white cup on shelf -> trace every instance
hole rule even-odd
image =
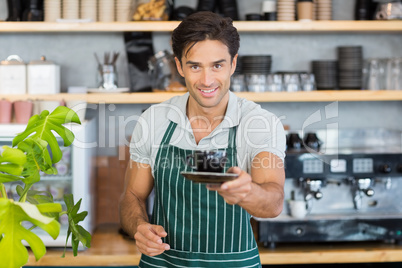
[[[302,200],[289,200],[288,204],[289,202],[290,215],[295,218],[300,219],[305,218],[308,212],[306,202]]]

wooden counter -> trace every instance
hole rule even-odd
[[[260,255],[262,264],[301,264],[324,263],[360,263],[383,262],[402,262],[402,246],[377,243],[359,243],[329,244],[322,244],[280,245],[275,249],[260,248]],[[125,239],[118,233],[118,226],[114,225],[103,225],[98,227],[93,236],[92,247],[84,251],[80,251],[77,257],[73,257],[71,249],[66,253],[65,259],[60,257],[63,251],[62,249],[48,249],[47,254],[37,262],[31,252],[28,265],[33,266],[133,266],[138,265],[141,256],[133,241]]]

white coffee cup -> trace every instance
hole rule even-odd
[[[272,0],[266,0],[268,1],[263,1],[262,4],[262,12],[265,13],[276,12],[276,1]]]
[[[306,202],[305,201],[295,200],[289,200],[289,204],[290,214],[292,217],[300,219],[300,218],[304,218],[307,214],[308,211],[307,210]]]

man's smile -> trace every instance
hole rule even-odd
[[[200,89],[200,91],[207,93],[210,93],[216,90],[217,90],[217,88],[213,88],[209,90],[204,89]]]
[[[202,96],[205,97],[210,97],[214,96],[218,89],[218,87],[214,87],[216,88],[208,89],[202,89],[198,88],[201,93]]]

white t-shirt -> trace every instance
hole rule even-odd
[[[135,127],[130,144],[130,152],[132,160],[140,163],[149,164],[152,168],[153,174],[155,159],[161,142],[167,128],[171,121],[178,123],[170,142],[170,144],[183,149],[192,150],[201,150],[227,148],[229,129],[237,125],[236,143],[238,167],[250,173],[252,159],[259,153],[264,151],[273,153],[283,160],[285,156],[286,142],[286,135],[282,124],[278,118],[273,114],[261,108],[261,106],[251,101],[237,97],[234,93],[230,92],[229,100],[227,110],[222,122],[206,137],[201,140],[196,144],[192,129],[189,120],[186,115],[186,107],[189,93],[179,96],[174,97],[160,104],[153,105],[142,114]],[[272,164],[267,162],[265,165]]]

